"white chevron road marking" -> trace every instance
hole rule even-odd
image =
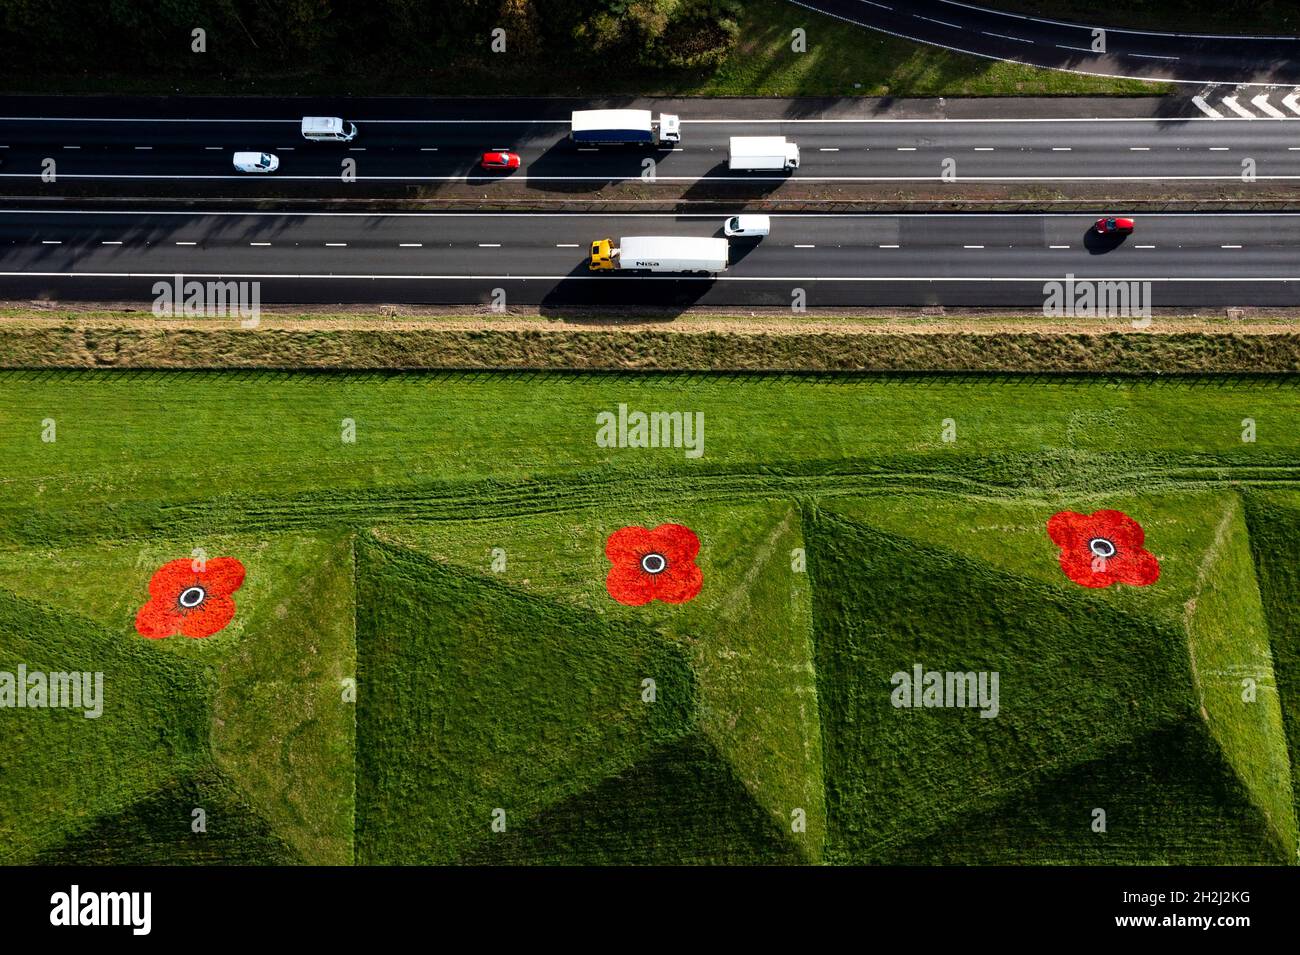
[[[1253,119],[1258,118],[1254,113],[1240,105],[1235,96],[1227,96],[1222,98],[1222,104],[1242,118]]]
[[[1278,109],[1269,102],[1267,94],[1261,94],[1252,98],[1251,102],[1255,107],[1268,116],[1275,119],[1282,119],[1286,118],[1285,113]]]
[[[1218,119],[1223,118],[1222,114],[1217,110],[1209,105],[1203,96],[1197,95],[1192,97],[1192,102],[1205,114],[1213,118]]]

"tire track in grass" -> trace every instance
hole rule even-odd
[[[1300,465],[1207,465],[1106,470],[1103,481],[1081,467],[1086,476],[1074,482],[1042,483],[1033,467],[1010,482],[939,471],[870,467],[816,474],[746,471],[711,472],[694,475],[634,475],[602,479],[450,485],[441,482],[407,487],[341,491],[317,490],[288,497],[224,496],[216,499],[173,503],[127,501],[36,511],[26,505],[0,509],[0,546],[51,545],[66,539],[121,540],[182,538],[218,527],[227,532],[367,527],[395,523],[411,524],[531,516],[658,503],[741,501],[759,498],[907,493],[953,494],[992,499],[1015,497],[1043,500],[1098,498],[1135,489],[1179,491],[1233,487],[1300,487]],[[1003,462],[973,461],[969,469],[977,474],[999,469]]]

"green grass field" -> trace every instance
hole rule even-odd
[[[104,672],[103,716],[91,720],[69,709],[0,708],[0,862],[424,864],[759,863],[1290,864],[1296,862],[1300,725],[1300,384],[1273,378],[845,377],[659,375],[6,372],[0,381],[0,670]],[[196,552],[239,558],[247,572],[230,624],[208,639],[144,640],[133,626],[154,569]],[[606,591],[605,540],[620,527],[683,523],[700,538],[701,593],[683,604],[620,605]],[[1045,524],[1055,512],[1120,509],[1141,523],[1161,574],[1152,586],[1084,589],[1063,574]],[[969,708],[901,709],[891,704],[891,675],[913,668],[1000,674],[997,716]],[[627,408],[703,415],[703,449],[601,447],[596,415]]]

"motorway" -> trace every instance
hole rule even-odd
[[[1200,84],[1244,84],[1263,85],[1300,83],[1300,38],[1255,33],[1219,35],[1120,29],[1109,26],[1105,9],[1099,7],[1093,23],[1083,24],[993,10],[960,0],[791,0],[797,5],[890,35],[987,58],[1020,62],[1048,68],[1099,75]],[[1094,51],[1094,29],[1105,28],[1105,52]],[[1248,31],[1255,24],[1244,14],[1239,24]]]
[[[1300,117],[1262,121],[1198,117],[1008,118],[989,117],[956,119],[838,118],[781,115],[728,118],[707,102],[682,113],[683,140],[675,149],[579,148],[568,141],[568,115],[533,117],[522,103],[515,115],[502,115],[501,103],[488,108],[462,105],[459,114],[401,118],[350,114],[360,132],[351,144],[308,143],[301,138],[293,102],[287,102],[281,115],[87,117],[0,116],[0,184],[26,182],[44,194],[59,195],[59,183],[87,180],[183,181],[190,194],[256,195],[273,180],[278,188],[335,181],[341,197],[364,194],[368,185],[509,182],[529,188],[570,193],[643,177],[646,157],[655,159],[654,178],[664,183],[746,182],[762,188],[790,180],[809,183],[943,182],[945,160],[952,160],[956,181],[972,183],[1241,182],[1244,160],[1252,160],[1259,181],[1300,181]],[[727,170],[728,138],[735,135],[784,135],[801,145],[802,167],[792,174],[732,173]],[[236,173],[230,167],[230,154],[238,150],[271,151],[281,157],[281,170],[270,177]],[[481,173],[475,166],[480,153],[493,148],[519,151],[524,167],[511,176]],[[357,183],[341,182],[345,160],[354,160]],[[46,160],[53,160],[56,183],[40,183]]]
[[[771,236],[760,241],[732,241],[732,268],[714,278],[588,273],[587,246],[595,238],[645,234],[720,235],[721,216],[431,213],[193,213],[9,210],[0,212],[0,298],[151,301],[154,282],[180,274],[187,278],[259,281],[262,303],[485,303],[501,288],[509,305],[789,306],[796,289],[804,289],[809,307],[923,305],[1040,307],[1044,283],[1066,277],[1151,282],[1154,307],[1211,307],[1229,305],[1300,306],[1300,214],[1153,214],[1140,217],[1136,233],[1123,239],[1105,239],[1089,231],[1092,219],[1082,215],[774,215]]]

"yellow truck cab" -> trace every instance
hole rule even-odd
[[[602,240],[596,240],[592,242],[589,266],[589,270],[612,270],[616,267],[613,256],[613,241],[610,237]]]

